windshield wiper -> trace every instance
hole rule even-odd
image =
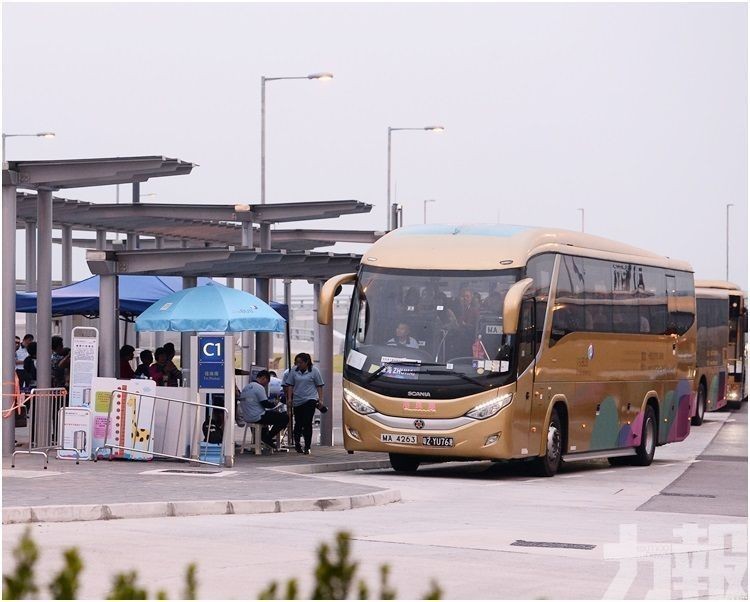
[[[451,370],[433,370],[419,371],[423,374],[434,375],[449,375],[458,377],[468,382],[475,384],[484,388],[491,388],[491,385],[484,383],[465,374]]]

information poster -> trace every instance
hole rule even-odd
[[[64,427],[62,438],[63,449],[57,450],[57,459],[71,459],[90,460],[92,453],[92,413],[90,409],[85,407],[69,407],[60,409],[61,415],[64,411],[64,416],[59,417]],[[77,454],[71,450],[77,450]]]
[[[91,402],[88,393],[91,390],[93,379],[97,377],[98,365],[98,332],[97,328],[81,327],[73,328],[71,347],[69,404],[72,407],[89,406]],[[80,336],[85,332],[91,333],[95,336]]]
[[[93,423],[93,446],[94,450],[104,445],[105,441],[118,447],[99,450],[98,458],[119,458],[135,460],[151,460],[153,448],[153,420],[156,389],[156,383],[151,380],[120,380],[112,378],[94,378],[92,383]]]

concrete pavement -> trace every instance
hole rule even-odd
[[[397,490],[316,478],[317,473],[388,467],[386,454],[349,454],[341,447],[313,447],[310,457],[294,453],[278,453],[270,456],[238,455],[232,469],[159,460],[148,462],[118,461],[81,462],[78,466],[74,461],[50,459],[49,468],[44,470],[42,457],[21,455],[16,457],[15,468],[11,468],[8,460],[3,461],[3,523],[34,522],[58,522],[123,518],[145,518],[195,515],[240,514],[317,510],[343,510],[398,501],[401,495]]]

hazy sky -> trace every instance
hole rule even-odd
[[[422,223],[423,199],[437,199],[428,207],[430,222],[457,223],[500,222],[580,229],[580,206],[585,209],[585,230],[691,262],[698,278],[725,278],[726,204],[730,202],[730,279],[747,288],[748,161],[747,116],[747,8],[745,4],[147,4],[3,4],[3,132],[56,131],[56,140],[8,139],[8,159],[40,159],[163,154],[200,164],[189,176],[155,179],[141,185],[141,193],[156,192],[155,202],[214,203],[257,202],[259,197],[260,77],[333,71],[334,81],[281,81],[268,83],[267,202],[355,199],[375,205],[372,214],[306,224],[318,227],[383,229],[385,222],[387,127],[445,126],[446,133],[396,132],[393,136],[393,177],[406,224]],[[114,187],[61,191],[63,197],[114,203]],[[81,251],[75,251],[75,279],[89,275]],[[22,236],[19,232],[19,275],[23,274]]]

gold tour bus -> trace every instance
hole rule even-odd
[[[745,293],[736,285],[726,281],[696,280],[695,285],[697,316],[697,349],[695,387],[697,392],[696,411],[692,419],[692,425],[700,425],[703,421],[704,412],[717,410],[729,404],[737,408],[745,395],[746,369],[744,360],[747,323],[747,315],[745,303]]]
[[[696,346],[694,281],[691,265],[617,242],[577,232],[506,225],[456,226],[403,227],[386,234],[363,255],[358,272],[336,276],[323,285],[318,313],[320,324],[331,323],[333,298],[347,282],[354,284],[345,342],[343,374],[343,433],[346,450],[388,452],[395,471],[412,473],[423,462],[465,459],[529,459],[538,475],[553,476],[563,461],[609,458],[612,464],[650,465],[657,446],[687,438],[695,404],[694,381]]]

